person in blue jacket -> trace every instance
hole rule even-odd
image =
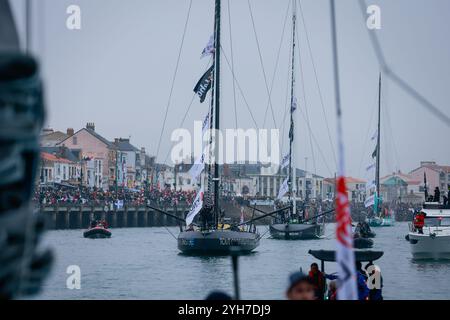
[[[358,298],[361,302],[362,301],[368,300],[369,294],[369,289],[367,285],[367,277],[365,273],[362,269],[362,265],[360,261],[357,261],[356,264],[357,285],[358,294]]]

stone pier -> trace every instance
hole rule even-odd
[[[89,227],[90,221],[94,219],[100,220],[106,220],[112,228],[154,227],[166,226],[174,226],[178,224],[176,220],[172,218],[148,208],[144,206],[129,206],[124,208],[111,210],[101,206],[94,206],[72,205],[66,206],[58,205],[52,206],[43,206],[39,209],[46,219],[48,229],[84,229]],[[172,208],[164,208],[168,213],[175,214],[179,217],[183,217],[187,207],[178,207],[176,211]]]

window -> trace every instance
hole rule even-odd
[[[73,136],[72,139],[72,141],[73,145],[77,145],[77,136]]]
[[[428,226],[434,227],[439,226],[450,226],[450,217],[427,217],[429,218],[425,218],[425,225]]]

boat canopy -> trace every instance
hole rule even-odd
[[[368,262],[377,260],[383,256],[384,252],[382,251],[377,251],[365,250],[363,251],[355,250],[355,261],[366,262]],[[335,262],[336,260],[335,255],[335,251],[333,250],[310,250],[307,252],[317,259],[322,261],[331,262]]]

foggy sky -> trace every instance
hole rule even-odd
[[[131,137],[131,142],[138,147],[144,146],[150,154],[155,154],[167,103],[189,2],[185,0],[39,0],[34,2],[33,52],[41,58],[46,85],[48,115],[47,126],[63,131],[70,127],[78,130],[88,122],[95,122],[96,130],[106,138]],[[381,6],[382,29],[377,31],[386,58],[392,69],[444,112],[450,112],[450,45],[448,38],[450,27],[450,0],[380,0],[367,2]],[[368,38],[366,25],[356,0],[339,0],[337,4],[337,22],[347,175],[365,178],[366,158],[372,151],[368,141],[376,126],[375,114],[379,66]],[[420,160],[434,160],[442,164],[450,164],[449,128],[386,78],[383,82],[382,153],[381,170],[384,175],[398,169],[406,172],[419,166]],[[192,89],[206,67],[208,58],[200,60],[200,54],[213,31],[213,0],[194,0],[158,160],[163,161],[171,147],[170,134],[179,124],[192,97]],[[301,139],[295,144],[299,151],[297,165],[303,168],[308,156],[308,170],[324,176],[332,176],[336,170],[332,148],[329,141],[306,39],[305,29],[299,15],[298,19],[302,72],[297,72],[297,93],[300,108],[309,114],[311,129],[324,155],[313,144],[314,162],[307,125],[302,118],[297,125]],[[246,0],[230,0],[235,75],[261,129],[268,98]],[[334,147],[336,129],[328,0],[302,0],[302,7]],[[267,81],[271,83],[288,0],[251,0]],[[288,17],[275,83],[271,98],[278,128],[282,126],[288,77],[291,17]],[[223,57],[221,128],[235,128],[235,119],[231,73]],[[66,8],[72,4],[80,5],[82,12],[82,29],[74,32],[66,28]],[[245,129],[255,127],[241,95],[236,91],[238,127]],[[227,0],[222,0],[222,43],[227,57],[231,58]],[[183,127],[193,131],[193,121],[203,119],[208,107],[196,99]],[[23,36],[23,0],[13,0],[13,4],[20,31]],[[275,127],[269,110],[265,128]],[[288,122],[284,130],[286,148]]]

